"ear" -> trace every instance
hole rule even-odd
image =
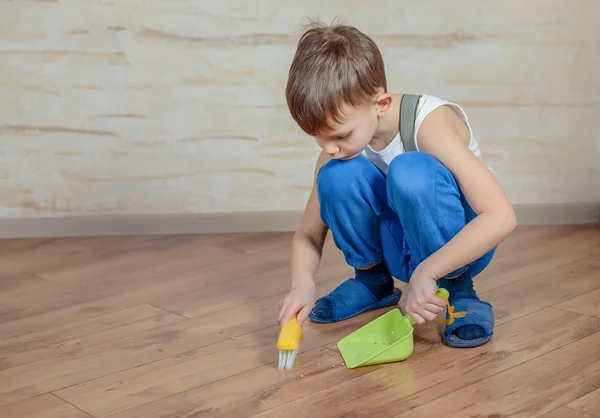
[[[392,95],[388,93],[383,93],[375,97],[375,103],[377,115],[379,117],[384,117],[388,114],[392,101]]]

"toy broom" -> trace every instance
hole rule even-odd
[[[282,326],[276,346],[279,350],[279,354],[278,369],[291,369],[295,361],[297,354],[299,345],[299,341],[303,339],[302,329],[300,325],[297,321],[297,317],[295,314],[289,321]]]

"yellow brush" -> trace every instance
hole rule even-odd
[[[298,351],[299,341],[303,339],[302,330],[295,314],[289,321],[282,326],[276,346],[279,350],[279,354],[278,369],[291,369],[294,363]]]

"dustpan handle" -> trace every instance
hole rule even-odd
[[[436,296],[447,301],[449,297],[449,293],[447,290],[443,288],[439,288],[436,293]],[[411,315],[407,315],[403,316],[404,320],[411,326],[413,326],[417,323],[414,320]]]
[[[447,299],[449,298],[449,292],[444,288],[438,288],[437,293],[436,291],[436,296],[446,300]]]

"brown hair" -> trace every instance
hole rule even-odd
[[[285,94],[288,107],[292,116],[303,131],[310,135],[316,135],[328,128],[328,118],[338,122],[341,115],[342,105],[359,106],[370,100],[380,87],[387,91],[387,84],[383,60],[379,49],[371,38],[353,27],[339,24],[325,25],[318,23],[312,23],[310,28],[301,36],[291,65]]]

